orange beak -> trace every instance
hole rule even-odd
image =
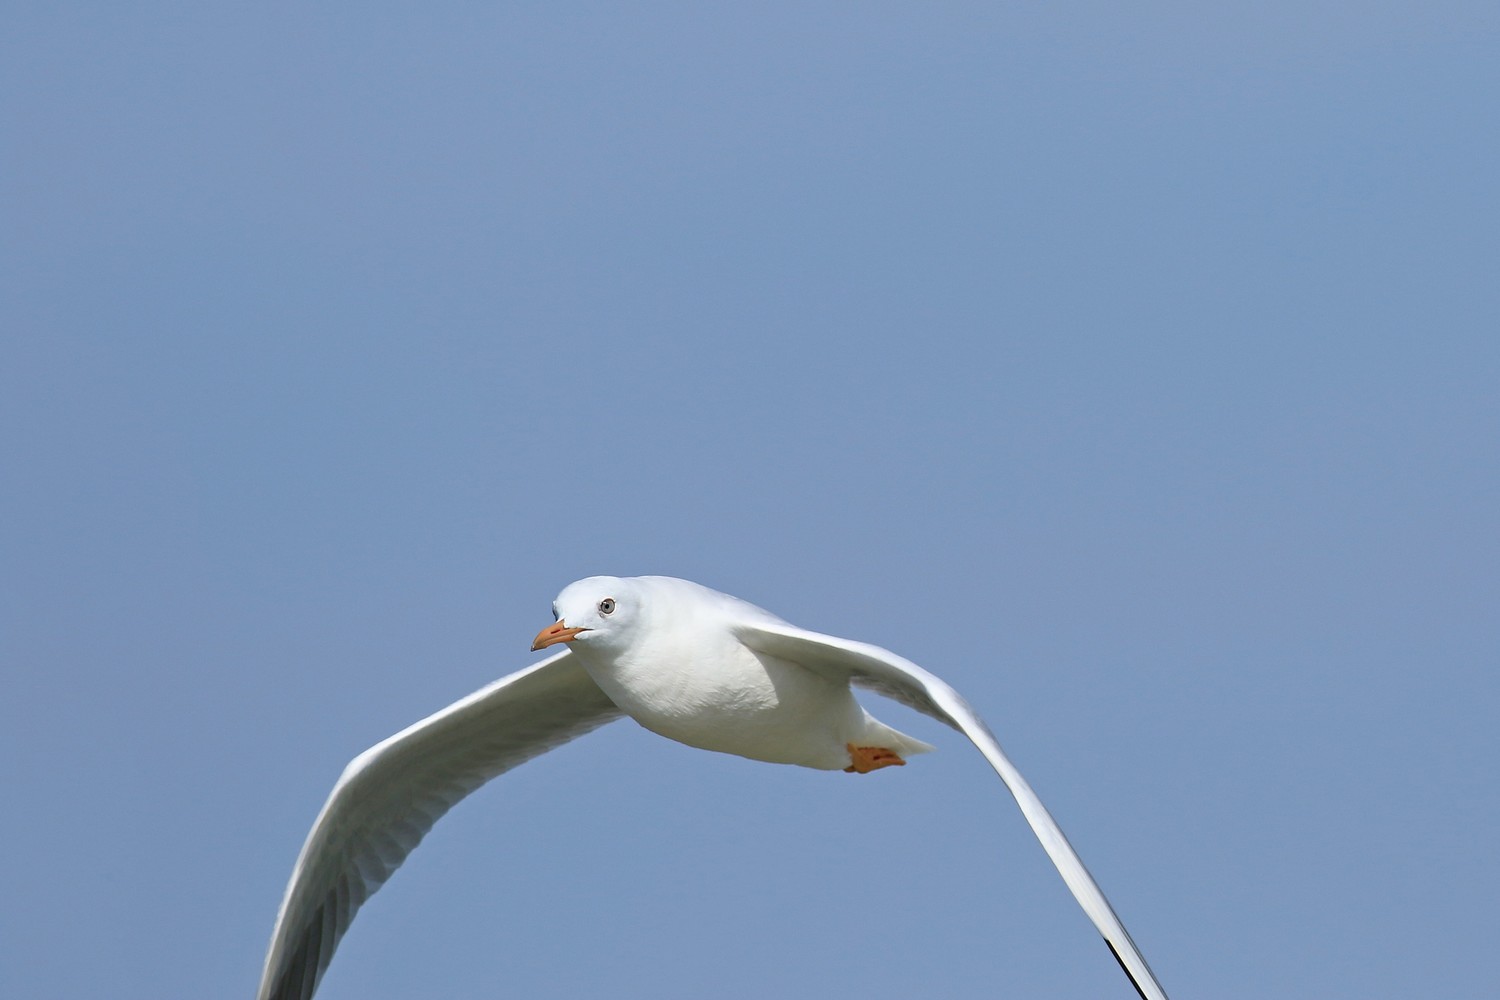
[[[591,630],[584,627],[567,627],[563,621],[559,621],[545,628],[538,633],[531,648],[533,652],[558,643],[564,643],[573,641],[579,633]]]

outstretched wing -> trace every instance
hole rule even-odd
[[[485,687],[360,754],[345,769],[316,820],[297,861],[279,913],[258,992],[258,1000],[309,1000],[358,908],[387,880],[443,814],[487,781],[622,714],[566,650]]]
[[[738,636],[750,649],[798,663],[821,674],[842,679],[891,697],[960,731],[974,743],[1007,785],[1046,852],[1144,1000],[1167,1000],[1165,993],[1115,912],[1049,812],[1018,770],[1006,756],[992,733],[962,697],[942,680],[910,662],[880,647],[804,630],[768,617],[735,625]]]

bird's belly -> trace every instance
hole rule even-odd
[[[735,656],[701,660],[683,669],[633,668],[629,663],[616,663],[606,670],[589,670],[594,679],[618,706],[648,730],[690,746],[766,761],[827,769],[843,768],[848,762],[847,742],[864,715],[847,687],[835,685],[797,665],[737,649]]]

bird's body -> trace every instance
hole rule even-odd
[[[865,773],[905,762],[903,756],[932,748],[873,719],[853,696],[851,684],[883,693],[958,730],[970,739],[1004,780],[1048,855],[1144,1000],[1167,998],[1118,918],[1049,813],[977,715],[952,688],[914,664],[882,648],[799,628],[753,605],[687,581],[664,577],[593,577],[562,590],[553,608],[557,622],[538,633],[533,650],[564,644],[565,649],[474,693],[356,756],[340,777],[304,843],[285,894],[263,972],[257,1000],[309,1000],[358,908],[378,889],[446,810],[499,774],[612,720],[629,716],[651,731],[688,745],[770,762]]]
[[[847,678],[830,679],[794,662],[748,648],[733,631],[734,622],[754,619],[787,624],[760,609],[690,582],[666,577],[641,577],[631,582],[650,597],[634,642],[620,647],[575,643],[572,651],[590,677],[620,709],[648,730],[690,746],[769,762],[832,770],[851,766],[850,746],[887,748],[900,755],[926,752],[932,747],[876,721],[855,699]],[[586,590],[621,590],[610,578],[595,578],[573,585]],[[693,608],[691,616],[662,615],[666,608]]]

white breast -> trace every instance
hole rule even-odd
[[[752,652],[731,636],[723,633],[718,641],[706,644],[701,637],[679,647],[667,641],[644,646],[606,664],[588,656],[583,661],[591,676],[616,704],[647,729],[688,745],[776,763],[788,763],[824,769],[842,768],[849,762],[846,744],[861,730],[865,714],[846,686],[834,685],[797,664]]]

